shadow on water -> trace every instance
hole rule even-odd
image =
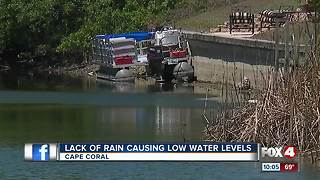
[[[30,71],[9,71],[7,72],[0,72],[0,90],[19,90],[28,91],[32,90],[43,91],[65,91],[82,90],[86,90],[92,88],[88,85],[85,85],[83,79],[68,77],[69,76],[57,75],[53,76],[48,73],[38,73]]]

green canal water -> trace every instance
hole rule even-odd
[[[201,132],[205,126],[201,116],[204,94],[196,94],[195,87],[180,84],[175,87],[171,85],[150,85],[118,84],[90,81],[86,79],[77,79],[29,74],[25,75],[3,74],[0,77],[0,179],[118,179],[235,179],[320,179],[320,170],[306,163],[302,166],[301,172],[292,174],[261,173],[259,163],[185,162],[74,162],[70,163],[52,162],[45,163],[25,162],[23,153],[24,143],[31,142],[185,142],[201,142]],[[209,101],[208,108],[217,109],[221,104],[217,101]]]

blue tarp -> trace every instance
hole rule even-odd
[[[118,37],[132,38],[136,40],[136,41],[140,41],[147,40],[152,38],[154,34],[153,32],[132,32],[128,33],[118,34],[102,35],[96,35],[96,38],[101,39],[120,38]]]

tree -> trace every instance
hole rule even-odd
[[[40,59],[45,56],[52,56],[56,54],[68,54],[89,52],[90,48],[90,39],[97,34],[105,34],[145,30],[152,21],[164,22],[167,14],[170,9],[174,8],[178,1],[176,0],[81,0],[44,0],[40,1],[32,0],[0,0],[0,53],[4,54],[8,53],[21,58],[33,58]]]

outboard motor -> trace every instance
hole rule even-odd
[[[161,46],[154,46],[149,49],[149,52],[147,56],[149,62],[149,66],[152,73],[152,75],[160,76],[164,70],[164,65],[162,63],[164,56],[163,58],[162,50]]]

